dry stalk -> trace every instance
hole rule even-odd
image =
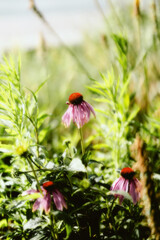
[[[153,0],[152,3],[153,18],[154,23],[155,27],[154,25],[155,30],[155,34],[156,33],[159,40],[160,40],[160,33],[159,26],[159,22],[157,14],[157,9],[156,2],[157,1]]]
[[[136,16],[140,16],[140,0],[134,0],[134,13]]]
[[[137,136],[134,143],[131,148],[132,155],[135,159],[136,161],[135,165],[133,167],[134,170],[138,170],[141,174],[141,183],[142,187],[141,190],[141,194],[142,202],[144,210],[144,214],[146,215],[149,227],[150,227],[152,236],[150,237],[154,237],[155,240],[159,240],[160,238],[160,212],[157,199],[156,198],[154,182],[152,178],[153,173],[150,165],[146,150],[145,149],[143,140],[137,135]]]

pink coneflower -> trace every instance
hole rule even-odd
[[[127,167],[121,170],[121,177],[115,180],[111,187],[111,190],[116,191],[120,191],[118,190],[124,191],[130,194],[133,200],[133,202],[135,205],[138,201],[140,197],[140,183],[136,177],[135,179],[135,173],[131,168]],[[121,205],[124,198],[125,197],[119,194],[115,194],[115,197],[118,197]]]
[[[64,197],[58,190],[54,188],[54,183],[52,181],[48,181],[44,183],[43,183],[42,187],[41,187],[43,195],[42,195],[38,198],[37,199],[34,204],[32,210],[33,212],[40,208],[40,209],[44,210],[47,215],[50,211],[51,205],[51,196],[53,196],[53,200],[57,209],[61,211],[63,211],[63,207],[67,209],[66,201],[65,203]],[[26,191],[22,194],[24,195],[36,193],[40,193],[39,192],[38,190],[31,189]]]
[[[90,104],[83,100],[83,98],[82,94],[78,93],[72,93],[69,97],[69,102],[66,103],[69,105],[69,106],[67,110],[63,116],[62,119],[63,124],[67,127],[70,125],[72,119],[74,124],[75,123],[79,129],[80,128],[84,125],[84,124],[88,122],[90,118],[90,113],[92,112],[94,116],[96,116],[93,108]]]

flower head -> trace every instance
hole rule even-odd
[[[34,204],[32,210],[33,212],[40,208],[40,209],[44,210],[47,215],[50,211],[51,205],[51,197],[53,197],[53,200],[57,209],[61,211],[63,211],[63,207],[67,209],[66,201],[65,203],[64,197],[58,190],[54,188],[54,184],[52,181],[48,181],[44,183],[43,184],[41,187],[43,195],[42,195],[38,198],[37,199]],[[40,192],[37,190],[31,189],[26,191],[22,194],[24,195],[36,193]]]
[[[93,108],[90,104],[83,100],[83,95],[79,93],[72,93],[69,97],[69,102],[66,103],[69,105],[69,106],[67,110],[63,116],[62,119],[63,124],[67,127],[69,127],[72,119],[74,124],[75,123],[79,129],[80,128],[84,125],[84,124],[88,122],[90,118],[90,113],[92,112],[95,117],[95,112]]]
[[[133,202],[135,205],[138,201],[140,197],[140,183],[136,177],[135,179],[135,173],[132,168],[126,167],[128,168],[123,168],[121,171],[121,177],[115,180],[111,187],[111,190],[116,191],[121,190],[126,192],[130,194],[133,200]],[[124,196],[119,194],[115,194],[115,197],[118,197],[121,205],[124,198]]]

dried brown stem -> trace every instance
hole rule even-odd
[[[133,166],[134,170],[138,170],[141,174],[141,185],[142,183],[141,195],[144,208],[144,212],[147,218],[148,224],[150,226],[151,230],[151,234],[156,238],[153,239],[159,240],[160,238],[160,213],[157,199],[156,198],[154,182],[152,178],[153,174],[152,171],[147,154],[147,153],[144,146],[143,140],[138,136],[137,136],[133,145],[132,146],[131,150],[132,154],[136,161],[135,165]]]
[[[153,14],[153,18],[155,26],[155,31],[157,35],[158,40],[160,41],[160,36],[159,23],[157,13],[157,9],[156,2],[157,1],[153,0],[152,5]]]
[[[134,0],[134,13],[136,16],[140,16],[140,0]]]

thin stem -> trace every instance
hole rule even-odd
[[[110,218],[112,214],[112,210],[114,203],[116,199],[115,197],[112,202],[110,207],[109,208],[109,218]]]
[[[82,128],[79,129],[81,141],[82,157],[83,156],[85,152],[84,145],[83,135]]]
[[[98,0],[94,0],[97,8],[100,12],[105,21],[106,22],[107,22],[107,18]]]
[[[160,38],[159,23],[157,13],[157,9],[156,2],[157,1],[153,0],[152,4],[153,14],[154,21],[155,27],[155,31],[158,39],[160,42]]]
[[[39,141],[38,130],[37,125],[36,123],[35,130],[36,134],[37,148],[37,156],[39,159]]]
[[[35,170],[34,169],[32,162],[29,157],[27,159],[30,166],[34,175],[35,179],[37,183],[38,188],[41,193],[42,194],[43,194],[41,189],[40,184],[38,180],[38,178]]]
[[[35,130],[36,137],[37,149],[37,156],[39,159],[39,138],[37,125],[37,121],[34,122],[32,118],[27,115],[25,116],[29,119],[33,126]]]
[[[134,13],[136,17],[137,23],[137,35],[136,33],[137,39],[138,49],[142,48],[141,47],[141,19],[140,4],[140,0],[134,0]]]
[[[59,41],[63,47],[75,60],[86,75],[86,76],[90,78],[90,74],[87,69],[81,61],[74,52],[63,40],[55,30],[49,23],[46,19],[42,13],[37,7],[35,4],[34,0],[30,0],[30,7],[33,11],[41,20],[45,25],[51,32],[53,34],[54,34]]]
[[[55,173],[56,172],[61,172],[59,171],[63,172],[67,169],[64,167],[58,167],[60,168],[50,169],[44,168],[38,169],[34,169],[35,172],[44,171],[42,172],[46,171],[53,172]],[[20,174],[30,173],[34,172],[31,170],[27,170],[29,171],[19,171],[15,172],[15,176],[18,176]]]
[[[113,3],[112,4],[112,0],[108,0],[108,2],[111,8],[116,19],[118,24],[121,29],[122,32],[124,28],[124,25],[123,25],[119,16],[117,12]]]
[[[51,234],[53,238],[53,240],[57,240],[58,239],[58,235],[56,233],[54,229],[56,228],[54,228],[55,226],[55,221],[54,217],[52,213],[52,204],[51,206],[51,210],[49,214],[50,219],[51,233]]]

